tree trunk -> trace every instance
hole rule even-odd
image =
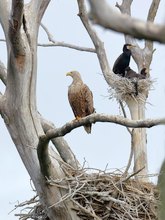
[[[39,137],[44,134],[39,115],[36,106],[36,89],[37,67],[37,38],[40,21],[45,10],[49,2],[48,0],[38,1],[31,1],[29,5],[25,8],[23,1],[19,0],[12,0],[11,19],[8,24],[9,17],[5,16],[1,21],[6,37],[7,42],[8,54],[7,81],[6,91],[1,102],[1,113],[4,119],[5,123],[26,168],[32,180],[40,198],[41,203],[46,210],[48,215],[51,220],[75,220],[80,219],[72,209],[73,205],[69,200],[59,202],[62,196],[69,192],[66,190],[47,184],[45,179],[41,173],[37,153],[37,149]],[[61,159],[54,150],[50,148],[49,152],[51,160],[51,177],[55,179],[61,179],[65,176],[60,166],[59,162]],[[9,15],[9,6],[5,1],[6,11],[5,15]]]
[[[132,146],[134,153],[134,171],[135,173],[139,171],[141,171],[135,177],[142,181],[144,181],[148,182],[148,178],[147,176],[148,172],[147,157],[147,152],[146,133],[146,129],[144,128],[134,128],[132,131]],[[131,114],[131,118],[134,120],[141,120],[145,119],[145,102],[143,102],[133,99],[135,98],[131,98],[125,102],[127,103],[127,104]],[[139,174],[139,178],[138,176]]]

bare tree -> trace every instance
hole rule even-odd
[[[135,167],[135,172],[144,175],[143,181],[147,181],[147,160],[145,127],[151,127],[156,125],[165,123],[165,119],[145,120],[145,104],[151,83],[150,79],[146,79],[139,87],[142,91],[138,97],[133,96],[134,88],[131,82],[126,81],[113,73],[109,65],[103,43],[99,38],[89,20],[84,0],[77,0],[80,18],[90,37],[94,45],[94,49],[92,48],[77,47],[76,45],[65,44],[61,42],[55,42],[44,25],[42,25],[49,37],[51,44],[41,46],[62,46],[69,47],[74,49],[96,53],[105,79],[109,86],[116,92],[118,100],[127,102],[133,121],[123,117],[98,114],[91,115],[78,121],[69,122],[60,128],[56,128],[53,124],[49,122],[38,113],[36,103],[36,87],[37,65],[37,40],[39,27],[41,23],[42,18],[50,0],[31,0],[28,4],[24,4],[24,0],[15,0],[9,1],[5,0],[0,2],[0,20],[5,36],[7,48],[8,64],[6,69],[1,61],[0,64],[0,77],[2,81],[6,86],[5,93],[0,95],[0,111],[6,126],[30,176],[33,182],[41,203],[50,219],[76,220],[82,218],[76,213],[79,208],[95,219],[100,219],[93,210],[89,211],[72,198],[74,193],[84,187],[84,183],[72,193],[68,193],[67,183],[68,177],[67,169],[70,176],[83,175],[81,167],[74,154],[62,136],[74,129],[87,123],[102,122],[108,122],[117,123],[126,127],[138,128],[131,131],[132,139],[132,148],[134,149]],[[159,3],[159,1],[153,1],[148,14],[147,22],[143,22],[138,26],[139,22],[125,15],[116,15],[116,21],[120,21],[121,17],[127,20],[130,26],[124,25],[115,30],[137,37],[145,38],[145,48],[141,49],[137,44],[136,40],[129,36],[125,36],[127,42],[136,44],[137,48],[133,52],[133,56],[139,70],[144,66],[149,68],[152,59],[153,51],[153,43],[147,40],[156,40],[164,43],[163,34],[158,37],[156,33],[164,33],[164,26],[157,26],[152,23],[155,17]],[[106,6],[104,22],[103,23],[98,14],[98,7],[105,7],[105,2],[95,1],[90,0],[92,18],[98,23],[107,27],[109,26],[105,25],[107,12],[109,15],[110,8]],[[130,15],[130,10],[132,1],[123,1],[122,5],[116,5],[122,13],[126,13]],[[119,91],[121,84],[131,87],[129,95],[123,94],[123,91]],[[151,33],[143,28],[148,25],[151,27]],[[58,153],[48,144],[51,140]],[[114,201],[119,203],[121,202],[108,197],[109,201]],[[135,27],[133,32],[131,27]],[[113,30],[118,25],[114,26]]]

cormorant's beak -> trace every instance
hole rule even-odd
[[[150,68],[146,68],[145,72],[148,74],[149,74],[152,69]]]
[[[131,49],[137,46],[135,45],[130,45],[126,47],[129,49]]]
[[[66,76],[71,76],[71,72],[68,72],[67,74],[66,72]]]
[[[148,75],[152,69],[151,68],[147,68],[146,71]]]

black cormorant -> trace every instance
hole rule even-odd
[[[148,74],[147,68],[143,68],[141,71],[141,73],[140,73],[143,78],[141,79],[143,79],[147,78],[147,74]]]
[[[145,68],[142,69],[139,75],[138,73],[137,73],[129,67],[128,66],[125,70],[125,77],[132,80],[133,85],[134,83],[135,89],[135,94],[137,97],[138,93],[138,80],[145,79],[147,74],[147,69]]]
[[[125,70],[125,77],[131,79],[135,78],[140,79],[145,79],[147,75],[147,69],[145,68],[142,69],[139,75],[138,73],[137,73],[129,67],[128,66]]]
[[[131,54],[131,50],[130,49],[136,46],[129,44],[125,44],[123,47],[123,52],[116,60],[113,67],[113,72],[116,74],[118,74],[123,77],[125,76],[125,68],[129,66]]]

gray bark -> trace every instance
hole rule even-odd
[[[54,185],[49,185],[45,177],[49,177],[55,179],[62,179],[66,176],[61,167],[61,163],[66,163],[76,170],[80,166],[73,153],[65,141],[61,136],[75,128],[85,124],[99,121],[104,122],[108,121],[130,127],[138,127],[138,129],[133,130],[135,143],[134,145],[135,167],[135,171],[142,168],[140,160],[144,162],[145,168],[142,172],[147,173],[146,144],[145,132],[141,132],[142,126],[147,127],[165,123],[165,119],[139,121],[138,119],[144,119],[144,104],[135,104],[132,100],[127,103],[130,109],[134,121],[115,116],[109,116],[94,114],[79,121],[69,123],[58,129],[43,120],[38,113],[36,105],[36,89],[37,67],[37,43],[38,31],[41,20],[44,13],[50,0],[32,0],[28,5],[24,5],[23,0],[15,0],[9,1],[5,0],[0,2],[0,21],[4,31],[6,39],[8,58],[7,75],[5,67],[0,62],[0,77],[6,86],[6,90],[4,95],[0,95],[0,112],[8,130],[27,170],[33,182],[39,196],[42,205],[47,211],[48,217],[52,220],[79,220],[79,218],[73,210],[74,204],[68,200],[61,200],[63,196],[67,193],[66,189],[58,187]],[[109,66],[103,44],[89,23],[83,0],[78,0],[80,17],[94,44],[95,48],[92,52],[96,52],[106,81],[109,85],[113,85],[113,74]],[[148,67],[152,58],[152,44],[146,41],[144,52],[142,57],[140,48],[135,52],[134,56],[140,70],[144,59]],[[50,138],[57,151],[48,146]],[[127,37],[126,40],[130,41],[133,39]],[[150,47],[150,53],[147,52]]]
[[[37,66],[37,38],[40,21],[49,2],[49,0],[36,1],[31,1],[29,5],[25,6],[23,1],[19,0],[13,0],[12,2],[11,11],[9,11],[10,6],[8,1],[1,1],[0,6],[0,20],[5,34],[8,51],[7,82],[6,90],[4,96],[1,97],[1,113],[9,132],[27,170],[33,182],[39,196],[42,204],[51,220],[56,219],[64,219],[69,220],[74,219],[79,219],[72,209],[73,205],[70,201],[64,201],[55,206],[52,205],[60,201],[62,196],[66,194],[66,190],[46,184],[45,179],[41,173],[37,153],[38,140],[40,136],[45,135],[42,127],[40,118],[37,111],[36,102],[36,88]],[[49,153],[53,159],[51,161],[51,177],[60,179],[65,176],[58,161],[60,159],[56,152],[50,148]],[[9,13],[10,12],[11,16],[9,19]]]

